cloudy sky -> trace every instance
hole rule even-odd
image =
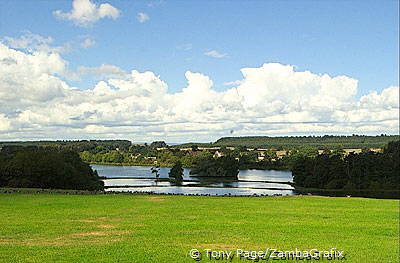
[[[284,135],[363,134],[399,134],[399,26],[399,1],[380,1],[210,1],[155,0],[143,1],[101,0],[26,1],[2,0],[0,4],[0,140],[69,139],[127,139],[138,142],[164,139],[168,142],[213,141],[223,136],[261,135],[280,136]]]

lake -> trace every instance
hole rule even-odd
[[[202,178],[191,176],[189,174],[190,169],[184,169],[184,174],[183,181],[180,186],[168,181],[168,175],[170,168],[160,168],[158,181],[156,180],[155,175],[151,173],[151,167],[141,166],[124,166],[102,165],[91,165],[94,170],[97,170],[99,176],[105,177],[104,182],[107,191],[122,192],[140,192],[166,194],[176,194],[215,195],[290,195],[294,195],[293,188],[289,183],[293,182],[291,171],[261,170],[241,170],[237,181],[222,179]]]

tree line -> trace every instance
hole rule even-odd
[[[87,190],[104,190],[104,183],[100,179],[96,171],[93,171],[89,165],[81,160],[77,152],[69,150],[61,150],[52,148],[26,147],[17,147],[0,151],[0,187],[27,188],[62,189]]]
[[[206,143],[187,143],[179,145],[169,146],[163,141],[156,141],[149,144],[142,144],[144,145],[135,144],[128,140],[68,140],[46,141],[26,141],[0,142],[0,148],[3,146],[29,146],[52,147],[60,149],[74,150],[79,152],[88,151],[92,153],[103,151],[109,151],[118,149],[121,151],[128,151],[132,148],[148,148],[156,150],[156,148],[167,148],[169,147],[177,149],[195,146],[209,147],[222,146],[260,148],[272,148],[279,150],[299,149],[305,147],[313,147],[319,149],[331,149],[336,147],[349,148],[381,148],[391,141],[396,141],[400,139],[400,135],[389,135],[383,134],[375,136],[370,136],[354,134],[350,136],[337,136],[333,135],[313,136],[280,136],[276,137],[262,136],[226,137],[221,138],[214,142]]]
[[[357,148],[381,148],[391,141],[395,141],[400,139],[400,135],[389,135],[383,134],[376,136],[369,136],[352,134],[352,136],[335,136],[331,135],[317,136],[296,136],[274,137],[262,136],[228,137],[221,138],[211,145],[216,146],[242,146],[260,148],[274,148],[279,150],[296,149],[308,146],[309,147],[313,147],[319,149],[329,149],[337,147],[341,147],[346,149]]]
[[[320,155],[310,156],[299,156],[292,164],[292,169],[293,179],[297,187],[328,189],[374,190],[398,190],[400,186],[400,175],[399,177],[400,165],[399,157],[400,153],[400,141],[392,141],[385,147],[383,152],[364,151],[357,154],[352,153],[346,156],[341,155],[340,153],[324,153]]]
[[[171,148],[158,151],[154,147],[165,146],[159,141],[155,145],[131,146],[124,150],[107,150],[105,145],[98,145],[91,150],[81,152],[81,156],[85,157],[84,153],[107,158],[102,160],[120,163],[126,159],[131,160],[132,154],[138,154],[142,158],[151,155],[157,155],[158,166],[163,163],[172,167],[169,177],[177,181],[182,181],[183,167],[193,167],[191,174],[196,176],[237,177],[240,169],[276,169],[292,171],[295,185],[301,188],[371,190],[398,190],[400,186],[399,179],[399,155],[400,141],[389,142],[382,152],[373,152],[365,149],[359,154],[351,153],[346,156],[340,147],[325,151],[320,155],[317,149],[312,147],[304,147],[298,150],[289,151],[287,155],[277,159],[276,151],[270,150],[264,151],[264,160],[258,160],[258,153],[254,151],[249,151],[244,147],[238,147],[233,150],[223,147],[219,150],[223,155],[217,158],[213,157],[213,151],[201,151],[194,149],[189,152]],[[0,154],[0,187],[26,187],[60,189],[99,190],[103,189],[103,183],[98,176],[85,161],[94,160],[90,158],[82,160],[78,152],[56,147],[39,147],[33,146],[23,147],[15,146],[2,147]],[[153,165],[155,160],[149,159],[143,159]],[[110,143],[109,147],[116,146]]]
[[[71,150],[79,152],[87,151],[100,150],[113,150],[118,149],[124,151],[128,150],[132,143],[128,140],[58,140],[56,141],[20,141],[4,142],[0,142],[0,148],[5,147],[33,147],[31,146],[40,147],[53,148],[63,150]]]

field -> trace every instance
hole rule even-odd
[[[398,262],[399,254],[399,201],[356,198],[338,198],[305,196],[291,197],[207,197],[183,196],[124,195],[17,194],[0,194],[0,262],[196,262],[188,256],[189,250],[195,248],[204,254],[204,249],[223,250],[245,249],[250,250],[264,250],[269,247],[281,250],[309,249],[328,250],[335,248],[346,252],[346,260],[338,260],[342,262]],[[203,256],[202,262],[211,262]],[[243,259],[236,262],[253,262]]]

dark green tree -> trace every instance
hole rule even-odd
[[[170,170],[169,173],[169,177],[175,179],[173,180],[179,181],[179,182],[183,180],[183,172],[182,163],[179,161],[178,160]]]
[[[100,179],[95,171],[92,170],[90,166],[81,160],[78,153],[69,150],[47,149],[42,148],[30,149],[22,148],[10,154],[0,154],[3,156],[0,165],[0,186],[7,187],[20,187],[58,189],[96,190],[102,190],[105,184]]]
[[[228,155],[229,156],[223,156],[219,158],[215,158],[211,157],[200,160],[197,164],[197,166],[190,171],[191,175],[201,176],[218,177],[232,177],[237,178],[239,171],[239,164],[237,160],[232,156]]]

